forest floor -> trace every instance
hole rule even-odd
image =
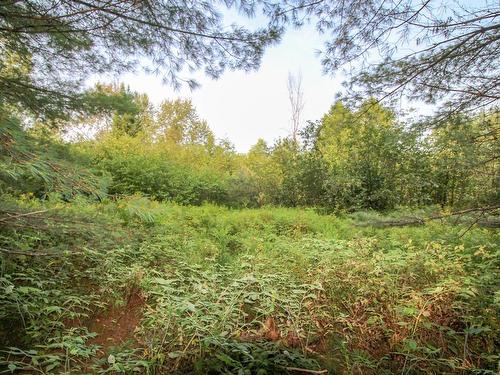
[[[128,373],[173,374],[416,374],[467,373],[496,374],[498,370],[499,263],[500,233],[497,229],[470,227],[473,218],[435,220],[419,226],[377,228],[363,224],[384,218],[379,213],[363,212],[339,216],[318,214],[312,210],[275,208],[233,210],[214,206],[188,207],[153,202],[141,197],[131,197],[115,202],[91,203],[43,203],[10,199],[2,206],[0,296],[0,373],[84,373],[95,374]],[[402,211],[390,214],[392,219],[410,214]],[[424,210],[410,215],[425,215]]]

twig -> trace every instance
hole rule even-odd
[[[50,209],[36,211],[12,215],[7,214],[8,216],[1,218],[0,217],[0,222],[3,222],[8,220],[15,219],[21,217],[29,216],[38,214],[43,213],[56,208],[52,208]]]
[[[312,370],[300,368],[292,367],[284,367],[286,370],[312,374],[327,374],[328,372],[328,370],[327,369],[321,370]]]
[[[474,225],[478,223],[480,219],[484,216],[485,212],[486,211],[482,211],[474,221],[469,225],[467,229],[462,232],[459,236],[459,238],[461,238],[470,230],[471,230]]]
[[[40,253],[36,252],[32,252],[16,250],[1,248],[0,247],[0,251],[9,254],[23,255],[30,256],[46,256],[55,255],[55,253],[51,253],[41,252]]]
[[[182,357],[186,352],[191,344],[195,338],[197,334],[197,332],[195,332],[192,336],[191,338],[183,350],[181,355],[180,355],[176,361],[175,365],[175,369],[177,369],[179,367]]]

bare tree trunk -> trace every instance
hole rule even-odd
[[[304,106],[303,92],[302,85],[302,75],[300,72],[295,75],[289,72],[288,75],[287,87],[288,89],[288,94],[291,107],[291,131],[292,139],[297,143],[297,138],[300,125],[301,116]]]

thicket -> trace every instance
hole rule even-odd
[[[147,96],[131,92],[127,88],[98,85],[92,94],[97,106],[106,110],[92,117],[76,118],[67,124],[64,132],[54,133],[45,141],[47,149],[64,149],[67,157],[78,155],[86,169],[108,177],[107,193],[116,197],[138,193],[156,200],[196,205],[207,202],[236,207],[259,207],[267,204],[292,207],[315,207],[326,212],[353,211],[359,209],[387,210],[402,206],[415,207],[434,205],[454,209],[491,205],[500,200],[498,185],[498,159],[492,156],[498,153],[500,145],[497,137],[499,113],[492,111],[473,116],[457,115],[430,129],[425,122],[415,123],[401,120],[394,111],[370,99],[353,108],[338,100],[319,121],[309,123],[301,132],[299,141],[288,138],[279,139],[271,146],[261,139],[246,153],[237,153],[228,140],[217,140],[206,122],[200,119],[190,100],[166,101],[156,108],[150,104]],[[69,144],[61,140],[69,138],[74,141]],[[53,187],[41,185],[48,192]],[[42,123],[38,129],[46,129]]]

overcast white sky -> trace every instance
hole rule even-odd
[[[202,86],[192,92],[187,88],[177,92],[167,85],[162,84],[161,78],[143,73],[131,73],[118,77],[119,81],[129,85],[132,90],[148,94],[153,103],[158,104],[164,99],[191,98],[201,118],[205,119],[218,138],[228,138],[236,147],[238,152],[246,152],[260,137],[271,143],[279,137],[288,135],[290,131],[290,107],[287,90],[287,80],[288,72],[295,73],[301,71],[305,103],[302,119],[302,125],[308,120],[318,120],[329,108],[335,99],[335,94],[341,90],[341,78],[322,75],[320,60],[314,52],[322,47],[322,42],[312,26],[307,26],[299,30],[288,30],[281,43],[268,49],[265,54],[260,69],[254,73],[234,72],[227,72],[219,79],[214,81],[201,75],[197,77]],[[257,23],[258,19],[249,22]]]

